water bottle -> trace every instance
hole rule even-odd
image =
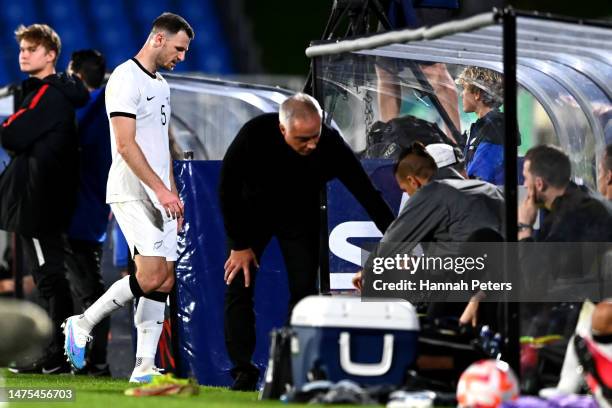
[[[496,359],[500,357],[502,341],[502,337],[500,333],[496,333],[490,341],[489,344],[488,353],[492,358],[496,358]]]
[[[480,339],[480,344],[483,350],[486,354],[488,354],[489,346],[492,336],[492,334],[489,326],[487,325],[483,325],[480,331],[479,337]]]

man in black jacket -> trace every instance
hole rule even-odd
[[[551,248],[550,245],[524,245],[521,254],[522,275],[531,277],[526,283],[525,293],[536,300],[542,299],[541,293],[544,289],[551,299],[567,298],[580,299],[582,296],[592,298],[593,294],[581,293],[576,285],[584,283],[582,279],[590,279],[590,267],[602,254],[589,252],[603,249],[605,245],[594,245],[591,243],[612,243],[612,209],[608,203],[593,196],[586,187],[577,185],[571,181],[571,166],[569,157],[560,149],[551,145],[541,145],[532,148],[527,152],[523,169],[524,184],[527,189],[527,196],[520,205],[518,211],[518,240],[560,244],[554,254],[546,254],[541,248]],[[534,232],[533,227],[540,208],[544,209],[539,231]],[[572,279],[574,284],[567,286],[568,279]],[[590,243],[582,246],[578,242]]]
[[[65,254],[68,249],[65,236],[75,204],[78,181],[78,141],[76,127],[75,108],[83,106],[89,98],[88,92],[80,81],[72,77],[55,74],[55,66],[61,47],[59,36],[51,27],[43,24],[34,24],[28,27],[20,26],[15,32],[20,51],[19,60],[21,70],[30,76],[22,85],[24,98],[18,110],[0,126],[0,138],[2,146],[12,156],[12,160],[0,179],[0,228],[17,233],[21,239],[25,253],[33,267],[32,273],[41,296],[49,305],[48,309],[55,328],[53,340],[43,359],[32,366],[32,370],[45,373],[67,371],[68,367],[62,355],[62,336],[60,325],[64,319],[71,315],[73,306],[65,269]]]
[[[518,240],[534,240],[540,242],[612,242],[612,216],[609,205],[591,195],[590,191],[585,187],[577,185],[570,180],[571,174],[571,166],[569,158],[561,149],[551,145],[541,145],[532,148],[527,152],[523,169],[524,183],[528,194],[519,207],[518,216],[519,227]],[[546,212],[542,220],[540,229],[537,234],[533,234],[533,227],[540,207],[544,208]]]
[[[220,198],[230,254],[225,265],[225,280],[228,286],[225,299],[225,327],[226,345],[234,367],[232,374],[235,380],[232,388],[238,390],[254,390],[260,373],[251,361],[255,345],[255,319],[253,309],[253,284],[259,259],[273,235],[278,239],[287,269],[290,293],[290,309],[303,297],[317,293],[316,285],[319,251],[319,199],[321,190],[330,179],[337,178],[346,186],[364,207],[379,229],[384,232],[393,219],[393,214],[378,192],[374,188],[355,155],[337,132],[322,124],[322,112],[316,100],[306,94],[296,94],[282,103],[279,114],[265,114],[255,118],[244,125],[230,146],[223,160],[220,185]]]

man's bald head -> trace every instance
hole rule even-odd
[[[287,144],[297,153],[305,156],[314,152],[319,141],[322,129],[322,111],[316,99],[304,93],[298,93],[286,99],[281,105],[279,112],[279,128]]]
[[[322,110],[317,100],[311,96],[303,93],[298,93],[284,100],[279,109],[279,121],[286,129],[290,129],[294,122],[308,122],[314,120],[318,120],[320,123],[322,116]]]

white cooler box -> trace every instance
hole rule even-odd
[[[407,369],[416,359],[419,324],[415,308],[407,301],[391,301],[361,302],[361,297],[347,296],[310,296],[300,301],[294,308],[291,319],[291,324],[295,334],[291,344],[293,382],[297,388],[314,378],[308,378],[308,372],[314,373],[315,379],[325,378],[333,382],[349,379],[361,384],[401,384],[404,380]]]

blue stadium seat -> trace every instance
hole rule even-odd
[[[37,12],[38,8],[34,0],[21,0],[17,1],[5,0],[0,0],[0,9],[3,13],[0,13],[0,22],[8,25],[9,28],[13,30],[20,24],[30,25],[29,24],[41,22],[39,13]]]
[[[217,14],[213,3],[209,0],[205,0],[196,2],[188,0],[178,0],[178,8],[180,12],[183,15],[191,21],[196,21],[217,20]]]
[[[124,7],[125,5],[123,1],[117,0],[111,0],[100,2],[93,0],[89,0],[89,8],[91,15],[94,20],[103,21],[112,21],[118,18],[118,23],[126,18],[126,11]]]
[[[3,67],[0,73],[0,84],[5,84],[19,81],[25,77],[20,71],[18,63],[18,47],[14,41],[14,30],[21,24],[28,25],[33,23],[40,22],[35,3],[33,0],[14,1],[4,0],[0,0],[0,30],[0,36],[4,41],[5,45],[0,52],[0,63]]]
[[[212,0],[207,0],[196,2],[188,0],[178,0],[177,5],[180,14],[187,17],[196,32],[196,36],[190,48],[190,54],[188,58],[195,62],[195,70],[201,71],[211,74],[226,74],[232,72],[231,58],[227,49],[227,44],[223,38],[223,31],[220,25],[215,5]]]
[[[99,2],[91,0],[89,3],[89,11],[95,33],[96,44],[99,50],[106,55],[108,69],[111,70],[118,65],[136,54],[141,44],[146,37],[146,33],[139,33],[135,23],[129,19],[129,15],[122,0],[107,0],[103,2]]]
[[[14,40],[13,32],[14,28],[0,22],[0,38],[4,39],[4,46],[0,50],[0,87],[8,83],[16,81],[19,77],[18,56],[18,48]]]
[[[145,34],[149,29],[154,19],[164,12],[168,11],[172,12],[175,11],[172,2],[169,0],[150,0],[146,1],[140,0],[135,0],[131,2],[130,12],[138,24],[141,31]]]
[[[51,0],[43,0],[44,5],[43,10],[46,16],[54,21],[68,21],[72,20],[73,23],[77,24],[82,21],[82,16],[77,2],[73,0],[65,0],[61,1]]]
[[[217,48],[208,52],[204,51],[199,58],[199,68],[204,72],[216,74],[227,74],[232,72],[231,63],[230,65],[231,58],[226,48],[217,47]]]
[[[62,70],[66,69],[72,53],[77,50],[89,48],[92,48],[92,41],[89,41],[89,33],[82,27],[66,25],[56,25],[56,29],[62,40],[63,46],[63,50],[57,65],[57,70]]]
[[[64,0],[60,1],[52,0],[43,0],[44,5],[43,12],[45,16],[45,20],[58,32],[62,41],[62,51],[57,67],[58,70],[64,70],[67,66],[71,53],[79,49],[92,48],[92,43],[90,33],[87,28],[87,22],[80,3],[75,0]]]

